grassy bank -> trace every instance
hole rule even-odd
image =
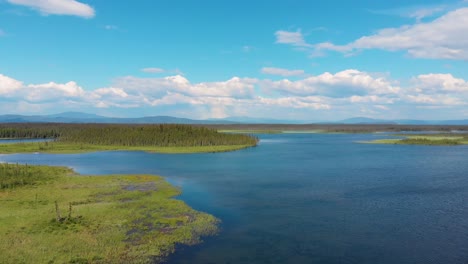
[[[442,146],[459,145],[468,145],[468,135],[448,134],[430,134],[428,135],[404,135],[404,138],[400,139],[384,139],[371,141],[365,143],[382,144],[394,144],[415,145],[438,145]]]
[[[62,154],[81,153],[103,151],[114,151],[118,150],[133,151],[143,151],[159,153],[167,153],[171,154],[184,153],[204,153],[223,152],[239,150],[245,148],[251,147],[251,145],[231,145],[223,146],[225,145],[215,146],[185,146],[187,147],[179,146],[168,147],[148,146],[130,146],[108,145],[102,145],[84,144],[60,142],[37,142],[33,143],[0,144],[0,154],[27,153],[47,153]]]
[[[0,164],[0,263],[146,263],[152,261],[160,261],[174,250],[176,243],[191,245],[201,242],[200,236],[216,234],[218,220],[210,215],[193,210],[183,202],[172,198],[181,192],[157,176],[141,175],[81,176],[73,174],[70,169],[59,167],[16,165]]]

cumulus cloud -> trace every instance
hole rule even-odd
[[[304,74],[304,70],[290,70],[282,68],[266,67],[265,67],[261,69],[261,72],[265,74],[276,75],[287,77],[290,76],[299,76]]]
[[[87,18],[91,18],[95,16],[95,11],[90,5],[80,2],[73,0],[6,0],[12,4],[26,6],[38,11],[44,15],[69,15],[82,17]]]
[[[112,85],[92,90],[86,90],[74,81],[63,83],[52,82],[40,84],[25,84],[21,81],[0,74],[0,110],[19,109],[16,111],[29,112],[20,107],[28,106],[35,109],[52,109],[59,107],[60,111],[73,109],[96,108],[126,109],[130,108],[169,109],[184,109],[187,117],[198,118],[212,118],[236,115],[259,115],[281,117],[300,114],[305,117],[315,115],[337,119],[337,115],[344,117],[366,113],[370,115],[389,113],[398,113],[400,109],[414,110],[420,107],[428,110],[424,114],[443,109],[450,109],[451,113],[464,113],[468,102],[468,81],[449,74],[431,73],[413,77],[404,87],[400,87],[399,83],[380,74],[373,74],[351,69],[338,72],[305,77],[298,80],[283,79],[276,81],[260,79],[234,77],[225,81],[192,83],[185,77],[178,75],[156,78],[141,78],[129,76],[116,79]]]
[[[455,78],[452,74],[424,74],[413,78],[413,82],[416,87],[416,91],[422,93],[464,93],[468,94],[468,82],[463,79],[459,78]]]
[[[379,30],[376,34],[362,37],[352,42],[345,45],[338,45],[327,42],[314,45],[315,50],[329,50],[348,53],[358,50],[371,49],[379,49],[389,51],[405,51],[411,56],[417,58],[467,60],[468,58],[468,25],[468,8],[460,8],[449,12],[434,20],[426,23],[420,23],[402,26],[398,28],[387,28]],[[419,14],[418,16],[422,17],[425,14]]]
[[[273,90],[288,94],[301,95],[305,95],[318,94],[331,97],[346,97],[354,95],[377,94],[395,94],[399,92],[400,88],[382,77],[373,76],[370,74],[356,70],[350,69],[333,74],[327,72],[317,76],[311,76],[301,80],[293,81],[286,79],[278,81],[272,81],[266,80],[261,83],[265,90]]]
[[[28,101],[33,102],[37,102],[52,101],[68,99],[80,99],[85,93],[82,87],[81,87],[75,82],[72,81],[67,83],[63,84],[52,82],[44,84],[34,84],[28,85],[25,89],[21,89],[25,92],[25,97]]]
[[[7,76],[0,74],[0,96],[10,97],[14,95],[23,85],[23,83]]]
[[[129,76],[117,79],[114,86],[126,88],[124,89],[133,94],[143,93],[149,95],[158,97],[167,94],[167,91],[171,91],[186,95],[198,97],[203,96],[230,97],[243,98],[253,96],[256,81],[255,79],[234,77],[226,81],[220,82],[204,82],[193,84],[187,79],[180,75],[175,75],[162,78],[140,78]]]

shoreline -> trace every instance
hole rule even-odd
[[[23,143],[4,144],[0,144],[0,154],[11,154],[34,153],[66,154],[75,154],[108,151],[143,151],[152,153],[171,154],[211,153],[215,153],[235,151],[256,146],[257,145],[230,145],[208,146],[178,147],[163,147],[141,146],[127,146],[105,145],[82,144],[55,142],[49,142],[45,143],[41,142],[26,143],[22,142]]]
[[[174,198],[181,194],[180,189],[170,184],[160,176],[152,175],[81,175],[68,168],[56,166],[0,164],[2,172],[21,171],[25,181],[17,186],[9,180],[8,173],[4,173],[0,183],[0,234],[0,252],[7,263],[30,262],[41,262],[68,263],[74,261],[100,263],[162,261],[176,250],[178,243],[189,246],[201,243],[202,237],[216,235],[218,231],[219,220],[212,215],[194,210],[184,202]],[[34,172],[34,178],[27,178],[28,173]]]
[[[468,138],[456,134],[450,135],[445,135],[435,134],[433,135],[402,135],[403,138],[393,139],[380,139],[368,141],[363,141],[358,143],[373,144],[382,144],[405,145],[414,145],[437,146],[453,146],[468,145]]]

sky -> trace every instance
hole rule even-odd
[[[201,1],[183,0],[0,0],[0,114],[15,114],[36,115],[75,111],[118,117],[132,117],[166,115],[198,119],[244,116],[287,120],[334,121],[354,117],[366,117],[382,119],[413,119],[436,120],[468,119],[468,0],[437,1],[433,0],[378,1],[368,0],[333,0],[321,1],[299,0],[239,0],[233,1],[205,0]]]

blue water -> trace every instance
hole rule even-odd
[[[179,197],[195,208],[215,215],[223,221],[221,233],[217,237],[207,238],[203,244],[192,247],[183,247],[169,259],[169,263],[357,263],[362,264],[389,263],[468,263],[468,146],[415,146],[359,144],[354,142],[385,137],[385,135],[370,135],[279,134],[275,135],[260,135],[261,141],[258,147],[230,153],[169,155],[138,152],[107,152],[71,155],[33,154],[0,155],[0,162],[16,162],[34,164],[67,165],[84,174],[137,173],[149,173],[163,175],[172,183],[182,187],[183,195]]]

